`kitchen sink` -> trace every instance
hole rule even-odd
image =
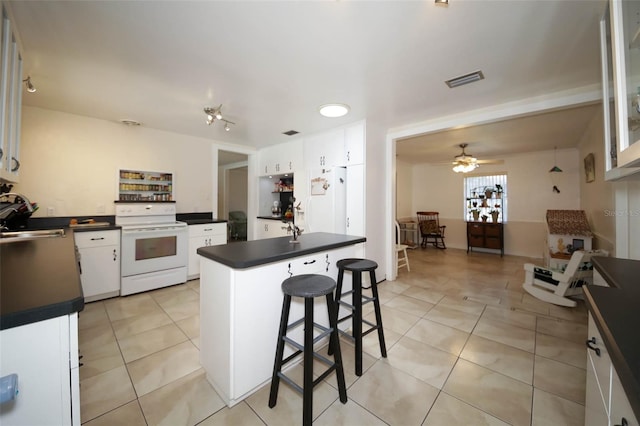
[[[65,237],[65,229],[52,229],[50,230],[39,230],[17,231],[12,231],[0,232],[0,244],[9,242],[44,238]]]

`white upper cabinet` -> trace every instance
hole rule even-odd
[[[301,140],[297,140],[292,142],[284,143],[264,148],[260,150],[259,175],[277,175],[291,173],[302,166],[303,149]]]
[[[310,170],[325,167],[344,165],[344,129],[336,129],[306,138],[304,142],[304,159],[306,167]]]
[[[614,119],[616,132],[610,134],[610,146],[616,145],[615,151],[617,155],[613,160],[611,167],[640,167],[640,23],[637,18],[640,14],[640,2],[627,0],[610,0],[609,4],[610,12],[610,24],[611,46],[609,51],[611,56],[611,71],[613,80],[612,94],[615,100],[614,114],[605,117],[605,124],[607,119]],[[608,81],[605,88],[609,89]]]
[[[0,27],[0,160],[0,178],[12,182],[17,182],[19,178],[19,171],[20,165],[19,156],[21,117],[22,89],[22,59],[18,43],[13,30],[11,22],[3,6],[0,5],[2,17]]]
[[[344,145],[345,165],[350,166],[348,165],[364,164],[365,160],[365,129],[364,122],[360,122],[346,128],[345,129],[345,141]]]

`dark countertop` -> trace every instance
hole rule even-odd
[[[584,287],[585,302],[603,339],[617,373],[636,417],[640,419],[640,335],[638,328],[640,317],[638,310],[640,303],[640,261],[605,257],[593,257],[591,261],[596,269],[611,287],[604,287],[592,285]]]
[[[84,307],[84,300],[76,257],[73,231],[67,229],[64,237],[41,238],[0,244],[0,326],[2,330],[81,311]]]
[[[286,222],[287,220],[283,217],[285,216],[276,216],[278,217],[270,216],[257,216],[257,219],[261,219],[277,221]]]
[[[195,212],[191,213],[176,213],[176,220],[187,223],[188,225],[192,225],[212,223],[226,223],[228,220],[217,219],[213,219],[212,212]]]
[[[311,233],[302,235],[298,238],[299,243],[290,243],[291,236],[240,242],[235,242],[223,245],[201,247],[197,249],[197,253],[202,256],[235,269],[243,269],[288,259],[295,257],[365,242],[366,238],[362,237],[328,233]]]

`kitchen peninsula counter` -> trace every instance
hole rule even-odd
[[[634,260],[605,257],[593,257],[592,262],[595,269],[604,279],[609,287],[595,285],[585,286],[584,291],[586,304],[601,335],[614,367],[617,372],[623,387],[636,418],[640,418],[640,336],[637,325],[640,321],[638,310],[640,303],[640,261]]]
[[[282,237],[198,248],[197,252],[201,256],[200,271],[200,360],[209,381],[228,406],[233,406],[257,390],[271,379],[283,297],[281,286],[283,281],[293,275],[306,274],[321,274],[337,279],[337,260],[353,257],[361,257],[361,244],[367,240],[363,237],[324,233],[311,233],[300,236],[298,243],[290,243],[291,237]],[[323,298],[317,298],[315,305],[315,322],[328,326],[326,302]],[[303,316],[304,309],[303,299],[294,298],[291,306],[290,323]],[[295,340],[302,341],[301,327],[288,334]],[[350,274],[346,274],[342,291],[349,291],[351,287]],[[349,327],[346,320],[341,327]],[[290,349],[284,356],[291,355]]]
[[[197,248],[198,254],[206,258],[220,263],[235,269],[242,269],[262,265],[295,257],[306,255],[325,250],[330,250],[364,242],[366,238],[341,234],[323,233],[302,234],[298,239],[299,243],[291,243],[292,237],[290,236],[250,241],[238,242],[230,244]]]
[[[75,251],[73,231],[67,229],[64,237],[54,237],[30,239],[0,243],[0,329],[3,330],[81,311],[85,307]]]

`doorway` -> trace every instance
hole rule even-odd
[[[229,221],[229,241],[247,240],[247,226],[246,219],[248,211],[248,155],[242,153],[220,150],[218,152],[218,206],[217,217]],[[244,216],[244,224],[237,218]]]

